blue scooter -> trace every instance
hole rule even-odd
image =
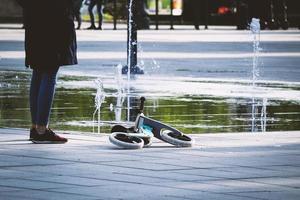
[[[184,134],[178,130],[168,125],[153,119],[146,117],[143,113],[145,98],[141,97],[140,113],[137,117],[135,122],[135,126],[128,128],[121,125],[117,125],[113,127],[111,131],[112,133],[109,138],[111,142],[117,146],[122,148],[133,149],[137,149],[151,146],[152,143],[151,140],[154,137],[158,139],[173,145],[177,147],[192,147],[195,141],[190,137]]]

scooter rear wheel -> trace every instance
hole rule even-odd
[[[194,140],[190,137],[186,135],[183,134],[181,135],[176,134],[169,130],[165,130],[161,131],[160,135],[163,140],[178,147],[192,147],[194,143]]]
[[[129,134],[121,132],[113,132],[109,137],[110,142],[117,146],[121,148],[130,149],[141,149],[144,145],[144,140],[138,137],[132,136],[129,135]]]

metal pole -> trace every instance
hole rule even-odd
[[[137,32],[136,13],[136,1],[138,0],[132,0],[132,16],[130,21],[130,12],[128,12],[128,27],[132,27],[131,28],[131,31],[130,28],[127,29],[128,32],[127,37],[128,35],[127,41],[128,39],[127,46],[128,44],[127,52],[128,56],[130,59],[127,64],[130,68],[130,70],[134,70],[133,69],[137,64]],[[129,49],[131,49],[130,53],[129,50]],[[128,54],[131,53],[131,55]]]
[[[288,13],[288,9],[287,5],[286,0],[282,0],[281,4],[282,3],[280,6],[282,7],[282,18],[283,18],[281,23],[282,25],[282,29],[287,30],[289,28]]]
[[[270,0],[270,14],[269,25],[270,23],[269,28],[272,30],[277,29],[277,26],[275,16],[274,4],[273,0]]]
[[[117,0],[114,0],[113,4],[113,8],[114,12],[113,19],[114,26],[113,30],[117,30]]]
[[[173,21],[173,0],[170,0],[170,29],[173,30],[174,30]]]
[[[122,74],[128,74],[128,71],[130,72],[129,74],[144,74],[144,72],[141,68],[137,66],[137,55],[138,51],[137,46],[137,22],[136,24],[137,9],[136,2],[139,1],[139,0],[128,0],[128,8],[129,9],[130,2],[132,1],[131,12],[128,9],[128,13],[127,28],[127,66],[122,67]]]
[[[156,17],[155,15],[156,26],[156,30],[160,29],[159,28],[158,26],[159,26],[158,20],[159,8],[159,0],[156,0],[155,3],[155,13]]]

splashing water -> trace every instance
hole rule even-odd
[[[260,20],[253,17],[250,25],[250,29],[252,33],[253,39],[253,51],[252,70],[252,91],[253,95],[252,100],[252,108],[251,127],[251,131],[254,132],[256,131],[256,114],[258,110],[257,106],[258,104],[255,100],[254,95],[255,97],[254,93],[256,90],[256,83],[258,76],[259,78],[258,62],[260,47],[259,49],[260,41]]]
[[[132,41],[132,28],[133,18],[133,14],[132,10],[133,0],[131,0],[129,1],[128,14],[129,12],[128,19],[128,39],[129,37],[128,43],[129,53],[128,51],[127,69],[128,67],[127,74],[127,109],[128,107],[127,119],[129,122],[130,118],[130,114],[129,110],[130,106],[130,100],[129,102],[130,96],[130,73],[131,75],[130,69],[132,65],[132,61],[131,57],[132,51],[132,47],[133,45],[137,45],[136,41]]]
[[[114,109],[113,108],[110,110],[114,110],[115,114],[115,119],[118,123],[119,122],[121,121],[122,107],[125,99],[123,98],[125,97],[124,92],[124,85],[122,75],[122,66],[120,63],[116,68],[116,74],[115,78],[117,85],[117,101],[116,105]]]
[[[95,97],[95,110],[93,114],[93,131],[94,133],[95,115],[98,114],[97,127],[98,125],[98,133],[100,133],[100,122],[101,124],[100,118],[101,110],[101,106],[105,99],[105,94],[102,80],[99,78],[98,78],[93,82],[95,82],[97,89],[97,91]]]
[[[153,101],[153,112],[157,112],[156,111],[159,106],[159,102],[157,98],[154,98]]]
[[[151,58],[152,62],[153,66],[152,65],[152,70],[157,71],[160,69],[160,65],[159,62],[152,57]],[[157,45],[153,44],[153,48],[154,47]]]
[[[250,25],[250,29],[252,33],[253,39],[253,53],[252,78],[252,84],[254,90],[255,88],[256,81],[259,76],[258,63],[259,54],[260,48],[259,49],[260,41],[260,20],[255,18],[253,18],[251,23]]]
[[[148,70],[146,71],[150,71],[155,72],[159,70],[160,68],[159,62],[152,57],[150,57],[151,60],[150,64],[148,61],[147,64],[148,68],[147,68]],[[138,50],[141,55],[144,53],[144,50],[141,44],[139,42],[138,46]],[[142,58],[139,63],[140,67],[145,68],[145,62]],[[155,44],[152,45],[155,46]]]
[[[268,100],[267,98],[263,98],[261,112],[261,128],[262,132],[266,132],[267,120],[267,110]]]
[[[152,59],[153,67],[152,68],[153,70],[157,70],[160,69],[160,66],[158,62],[153,58]]]
[[[121,94],[123,95],[124,93],[124,85],[122,75],[122,66],[120,63],[118,66],[117,64],[116,70],[116,74],[115,78],[117,86],[117,93],[118,95]]]

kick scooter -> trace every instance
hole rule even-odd
[[[178,130],[168,125],[148,117],[144,116],[143,111],[145,98],[143,97],[141,98],[140,113],[137,117],[134,126],[129,128],[119,125],[114,126],[111,131],[112,133],[109,138],[110,142],[122,148],[133,149],[138,149],[144,147],[148,147],[152,144],[151,139],[153,137],[178,147],[192,147],[195,141],[190,137],[184,134]]]

